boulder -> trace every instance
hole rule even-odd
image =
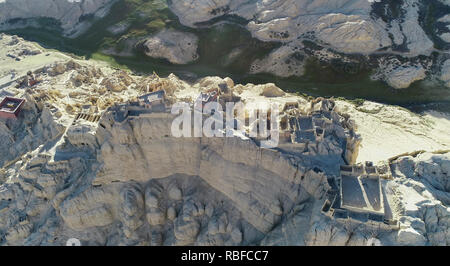
[[[191,33],[182,32],[173,30],[163,30],[157,34],[145,40],[143,44],[145,55],[155,58],[163,58],[174,64],[186,64],[196,60],[198,57],[197,51],[198,43],[198,37]]]
[[[385,80],[392,88],[399,89],[408,88],[413,82],[425,79],[426,75],[425,69],[421,66],[411,66],[407,67],[400,67],[386,74]]]
[[[261,93],[261,96],[270,97],[281,97],[285,95],[285,92],[278,87],[274,84],[273,83],[269,83],[269,84],[264,85],[263,89]]]

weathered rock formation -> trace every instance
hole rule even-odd
[[[0,168],[6,163],[12,162],[16,159],[24,154],[37,148],[41,145],[56,138],[61,135],[65,127],[55,122],[48,108],[43,106],[37,106],[33,98],[28,97],[17,120],[9,119],[1,121],[0,124],[0,149],[4,151],[0,157]]]
[[[450,170],[449,157],[449,153],[444,154],[421,154],[415,158],[410,156],[397,159],[391,166],[393,175],[396,181],[397,185],[395,189],[400,194],[401,202],[400,208],[402,215],[400,219],[400,230],[396,237],[397,241],[401,244],[408,245],[422,245],[428,242],[433,245],[449,245],[450,233],[449,229],[450,221],[450,191],[448,174]]]
[[[14,23],[14,20],[23,19],[51,18],[60,22],[62,28],[68,33],[74,30],[75,27],[79,25],[83,17],[89,15],[94,14],[108,6],[113,0],[107,0],[44,0],[40,1],[20,0],[5,0],[0,2],[0,27],[9,27],[8,23]]]
[[[371,53],[385,47],[390,47],[393,43],[389,35],[388,26],[382,19],[371,15],[373,2],[364,0],[356,1],[342,0],[332,2],[319,0],[311,1],[295,1],[291,0],[275,1],[258,1],[234,0],[214,1],[204,0],[182,1],[175,0],[170,6],[173,12],[177,14],[183,24],[193,26],[200,22],[204,22],[223,15],[236,15],[249,20],[247,27],[253,35],[262,40],[271,41],[275,40],[285,42],[289,42],[305,35],[311,33],[320,41],[328,44],[335,49],[347,53]],[[407,19],[401,25],[403,35],[410,39],[410,46],[412,54],[419,54],[432,47],[427,43],[432,44],[415,20],[417,7],[415,1],[405,1],[403,8],[410,11]],[[401,23],[399,20],[393,23]]]
[[[385,81],[392,87],[398,89],[408,88],[413,82],[424,79],[426,77],[425,70],[420,66],[418,67],[407,67],[405,68],[401,67],[397,69],[393,70],[386,74]]]
[[[196,60],[198,57],[197,50],[198,44],[198,38],[195,34],[181,32],[172,30],[163,30],[154,36],[149,38],[144,41],[143,45],[145,54],[151,57],[158,58],[162,58],[166,59],[170,62],[176,64],[186,64]]]

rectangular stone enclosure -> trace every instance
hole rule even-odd
[[[341,207],[355,212],[363,212],[384,215],[384,209],[382,189],[379,176],[365,175],[341,175]]]

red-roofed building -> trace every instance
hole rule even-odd
[[[0,117],[3,118],[11,118],[16,119],[18,116],[24,103],[25,103],[25,99],[9,97],[5,97],[1,103],[0,104]]]

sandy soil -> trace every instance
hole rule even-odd
[[[358,108],[351,104],[346,102],[339,101],[338,103],[342,111],[348,112],[355,121],[357,126],[357,133],[362,136],[362,141],[357,162],[372,161],[377,162],[404,153],[422,150],[429,151],[447,150],[450,149],[450,115],[442,113],[431,111],[421,114],[416,114],[399,107],[393,106],[383,105],[371,102],[367,102],[362,106]]]

